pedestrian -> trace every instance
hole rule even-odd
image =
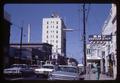
[[[100,67],[98,63],[96,63],[96,71],[97,69],[96,74],[96,79],[99,80],[100,76]]]

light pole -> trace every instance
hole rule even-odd
[[[85,24],[86,26],[85,19],[85,10],[86,12],[85,7],[85,2],[83,5],[83,45],[84,49],[83,47],[84,57],[84,71],[86,74],[86,27]]]
[[[21,27],[12,23],[12,25],[16,26],[17,27],[21,30],[20,41],[20,53],[19,51],[20,54],[18,58],[20,64],[20,58],[22,58],[22,43],[23,31],[23,26]]]
[[[19,63],[21,58],[22,60],[22,43],[23,31],[23,27],[21,27],[21,32],[20,45],[20,52]]]

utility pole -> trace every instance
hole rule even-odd
[[[86,26],[85,19],[85,10],[86,12],[85,6],[85,2],[83,5],[83,45],[84,49],[83,47],[84,55],[84,71],[86,74],[86,27],[85,24]]]
[[[20,43],[20,51],[19,62],[20,64],[20,59],[22,59],[22,42],[23,30],[23,26],[22,25],[21,30]]]

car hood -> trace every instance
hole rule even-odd
[[[59,76],[70,77],[78,77],[79,75],[80,74],[70,72],[60,71],[55,71],[51,74],[55,76]]]

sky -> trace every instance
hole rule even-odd
[[[10,43],[20,43],[20,31],[21,31],[19,27],[22,27],[23,25],[23,43],[27,43],[27,38],[28,40],[27,33],[27,25],[30,24],[31,24],[31,38],[30,42],[33,43],[42,43],[42,19],[45,18],[50,17],[53,12],[57,13],[64,21],[67,28],[71,28],[75,30],[75,31],[70,32],[66,32],[66,52],[68,57],[72,57],[74,58],[80,63],[82,62],[83,52],[83,43],[82,39],[83,29],[83,15],[82,8],[83,4],[5,4],[4,9],[6,11],[11,15],[11,20],[12,26],[11,24],[10,39]],[[88,44],[88,35],[94,34],[99,35],[97,34],[101,34],[103,24],[109,14],[110,8],[111,8],[111,4],[86,4],[85,6],[87,10],[86,11],[86,15],[89,6],[90,8],[88,15],[88,19],[86,25],[86,40]]]

